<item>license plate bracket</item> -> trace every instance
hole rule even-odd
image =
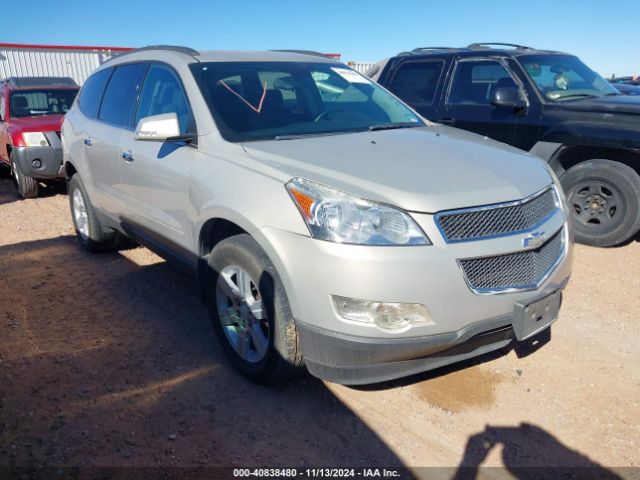
[[[514,314],[513,327],[517,340],[522,341],[533,336],[546,328],[558,318],[562,295],[561,290],[557,290],[529,304],[516,303],[514,307]]]

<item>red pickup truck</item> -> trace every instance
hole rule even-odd
[[[79,90],[78,86],[71,78],[45,77],[20,77],[0,80],[0,168],[10,168],[14,183],[20,195],[24,198],[32,198],[38,195],[40,182],[60,180],[64,178],[62,167],[62,150],[60,138],[61,125],[65,114],[71,106]]]

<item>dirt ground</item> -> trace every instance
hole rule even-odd
[[[144,248],[97,255],[86,254],[78,247],[71,225],[67,197],[62,190],[48,189],[42,199],[19,201],[8,178],[0,181],[0,466],[282,466],[407,466],[424,478],[438,472],[417,467],[446,466],[453,469],[441,472],[444,479],[459,466],[505,466],[514,471],[523,466],[589,467],[603,475],[637,476],[640,462],[640,241],[613,250],[576,246],[574,273],[566,292],[560,320],[553,327],[551,342],[525,357],[510,349],[470,362],[383,385],[356,389],[327,383],[306,375],[280,389],[267,389],[247,382],[224,360],[193,281]]]

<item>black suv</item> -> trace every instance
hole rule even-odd
[[[530,152],[548,161],[560,178],[573,214],[576,238],[581,243],[598,246],[611,246],[630,240],[640,229],[640,97],[622,95],[610,84],[574,56],[554,51],[544,51],[518,45],[476,43],[464,48],[429,47],[416,49],[379,62],[366,74],[386,87],[428,119],[475,132]]]

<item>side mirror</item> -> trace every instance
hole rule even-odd
[[[520,110],[527,107],[527,103],[522,96],[519,88],[513,87],[500,87],[493,92],[490,102],[492,106],[496,107],[509,108]]]
[[[141,118],[138,123],[135,130],[135,139],[143,141],[155,141],[159,142],[172,141],[186,141],[188,142],[193,140],[193,135],[189,134],[183,136],[180,132],[180,127],[176,113],[168,113]]]

